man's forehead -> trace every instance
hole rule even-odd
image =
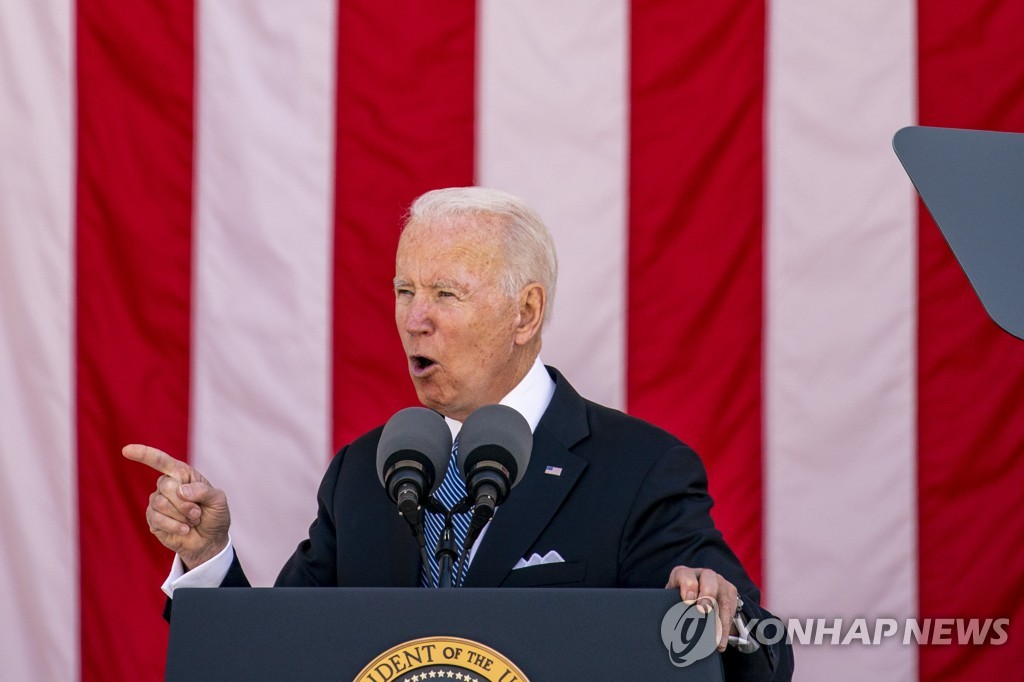
[[[412,286],[433,289],[445,289],[464,290],[479,286],[482,280],[495,279],[497,270],[489,259],[461,259],[453,252],[433,258],[425,258],[423,253],[414,253],[409,258],[397,258],[394,282],[395,286]]]
[[[468,219],[454,223],[447,221],[411,222],[401,236],[396,255],[396,276],[401,277],[416,277],[431,281],[461,281],[472,271],[491,268],[498,265],[504,254],[499,232],[488,221],[479,222]]]

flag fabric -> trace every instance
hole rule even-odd
[[[171,558],[150,533],[143,514],[157,475],[119,455],[126,442],[148,443],[189,461],[229,495],[237,550],[255,584],[268,585],[315,515],[315,489],[333,451],[415,401],[391,313],[393,258],[402,213],[416,195],[434,187],[480,184],[517,193],[538,210],[555,234],[562,270],[542,352],[585,396],[650,420],[695,446],[708,468],[716,522],[764,591],[767,605],[784,618],[1010,618],[1008,642],[1001,645],[797,645],[798,679],[974,680],[1002,677],[1024,653],[1016,621],[1024,616],[1024,399],[1024,346],[991,323],[896,160],[890,138],[908,124],[1024,132],[1024,5],[1014,0],[867,0],[674,2],[651,0],[330,1],[211,0],[128,3],[111,0],[0,2],[0,567],[0,649],[5,679],[160,679],[167,639],[159,587]]]

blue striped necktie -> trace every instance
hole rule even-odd
[[[439,570],[439,563],[434,552],[444,527],[444,515],[434,513],[424,510],[424,533],[429,562],[429,566],[422,566],[420,585],[430,587],[438,584]],[[437,499],[449,509],[453,508],[466,494],[465,484],[458,470],[457,458],[458,452],[458,437],[454,440],[449,466],[444,479],[434,495]],[[461,554],[467,535],[470,512],[453,515],[453,526],[457,552]],[[457,567],[458,561],[455,560],[452,567],[453,575]]]

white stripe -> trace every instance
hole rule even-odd
[[[77,511],[72,358],[73,352],[73,155],[72,4],[67,0],[0,3],[0,178],[0,473],[0,564],[4,576],[0,601],[0,657],[5,680],[76,680],[79,673]]]
[[[772,608],[782,616],[836,618],[913,617],[916,607],[915,411],[915,206],[909,185],[890,147],[895,130],[914,121],[915,25],[911,0],[829,0],[814,3],[781,0],[769,4],[766,390],[766,588]],[[892,646],[804,646],[796,651],[798,674],[808,680],[916,680],[916,651],[898,643]]]
[[[329,0],[283,3],[272,0],[220,0],[199,2],[195,325],[191,445],[192,461],[210,480],[227,491],[232,514],[232,537],[252,583],[269,585],[314,518],[316,489],[329,458],[330,298],[333,229],[332,214],[336,3]]]
[[[620,407],[625,403],[625,289],[626,248],[628,4],[622,0],[572,0],[567,2],[483,0],[480,4],[478,62],[478,183],[519,194],[538,211],[554,234],[561,263],[552,325],[544,334],[543,360],[560,368],[583,394],[602,403]]]

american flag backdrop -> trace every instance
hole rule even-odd
[[[0,676],[8,680],[129,680],[161,678],[168,630],[160,616],[169,555],[149,533],[143,513],[157,475],[119,455],[125,442],[149,443],[190,461],[229,495],[237,550],[256,584],[269,584],[314,517],[316,484],[335,449],[415,401],[393,321],[391,282],[400,216],[413,197],[436,186],[479,184],[510,190],[536,207],[555,234],[562,270],[542,356],[587,396],[655,422],[696,447],[709,469],[716,521],[763,589],[768,607],[784,618],[1010,618],[1008,642],[1000,646],[806,645],[796,647],[798,680],[977,680],[1019,675],[1024,636],[1024,347],[988,319],[891,151],[892,133],[910,123],[1024,132],[1024,4],[1017,0],[302,0],[0,0]]]

